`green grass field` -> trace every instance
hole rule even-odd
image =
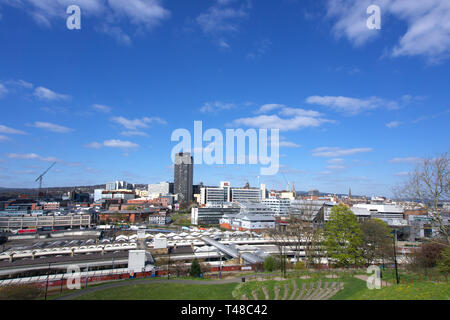
[[[304,279],[298,278],[306,273],[289,274],[289,280],[278,281],[274,279],[262,281],[248,281],[244,283],[216,284],[201,284],[197,285],[176,283],[164,283],[132,284],[133,280],[124,280],[130,281],[130,285],[88,293],[78,298],[82,300],[228,300],[239,299],[244,295],[253,300],[252,292],[256,291],[259,300],[264,300],[265,296],[262,287],[267,289],[270,299],[275,299],[275,286],[280,287],[279,298],[283,297],[285,283],[291,293],[293,289],[292,279],[295,279],[298,288],[302,287],[305,282],[308,287],[311,282],[317,283],[320,279],[322,283],[327,282],[344,282],[344,288],[331,298],[331,300],[450,300],[450,287],[445,281],[437,283],[433,278],[422,277],[412,274],[401,273],[401,280],[408,283],[395,284],[395,274],[387,272],[383,275],[383,279],[389,281],[393,285],[379,289],[369,290],[365,281],[355,278],[353,274],[345,273],[337,273],[340,278],[327,278],[325,273],[309,273],[310,279]]]
[[[237,283],[214,285],[194,285],[173,283],[169,284],[165,283],[150,283],[152,284],[138,285],[132,285],[124,287],[119,287],[95,292],[84,295],[78,298],[78,300],[233,300],[232,292]]]

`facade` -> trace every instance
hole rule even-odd
[[[179,202],[185,203],[193,200],[193,158],[190,153],[178,153],[175,155],[174,174],[174,194],[180,194]]]
[[[285,215],[289,214],[290,206],[291,206],[291,202],[289,199],[285,199],[281,198],[280,199],[274,198],[267,198],[263,200],[262,199],[262,204],[266,206],[271,209],[274,213],[274,215]]]
[[[234,215],[239,214],[240,208],[234,207],[202,207],[198,208],[192,208],[191,213],[191,224],[196,225],[220,225],[220,220],[224,214],[230,214]]]
[[[221,218],[220,223],[221,228],[230,230],[247,231],[251,231],[258,232],[266,230],[275,228],[275,219],[273,216],[261,215],[249,215],[239,214],[235,216],[229,215],[225,215]]]
[[[236,202],[261,202],[262,198],[261,189],[251,188],[232,188],[231,191],[231,201]]]
[[[46,203],[42,203],[43,210],[59,210],[60,208],[60,203],[58,202],[44,202]]]
[[[170,223],[171,222],[171,218],[170,215],[165,212],[161,212],[149,216],[149,221],[148,219],[149,224],[162,225],[166,225]]]
[[[174,191],[174,184],[169,182],[161,182],[157,184],[149,184],[148,187],[148,194],[151,195],[156,195],[154,194],[161,195],[165,195],[172,194]]]
[[[134,188],[133,184],[129,184],[128,182],[124,181],[116,181],[114,182],[106,183],[106,189],[107,191],[124,190],[130,190],[134,189]]]
[[[36,215],[38,216],[18,217],[0,217],[0,230],[15,230],[24,229],[31,228],[29,229],[52,228],[59,228],[90,227],[91,223],[91,215],[70,215],[58,216]]]

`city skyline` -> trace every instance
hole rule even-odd
[[[448,85],[450,41],[441,25],[429,25],[424,35],[414,28],[427,19],[439,16],[437,12],[412,4],[406,9],[398,0],[396,8],[380,0],[382,16],[381,31],[358,27],[368,19],[365,10],[371,1],[362,1],[357,5],[338,8],[329,1],[283,1],[275,9],[270,2],[228,0],[173,3],[166,1],[148,1],[141,12],[104,1],[54,1],[46,10],[30,1],[0,3],[0,39],[5,49],[0,52],[0,104],[3,114],[0,123],[0,187],[38,188],[35,179],[54,161],[58,162],[44,179],[42,187],[103,184],[109,181],[122,180],[138,183],[155,183],[174,180],[170,151],[175,143],[170,141],[171,133],[180,128],[193,131],[194,121],[202,121],[205,129],[216,128],[223,132],[229,128],[280,128],[280,172],[273,176],[261,176],[256,165],[195,165],[194,184],[218,185],[220,181],[230,181],[233,186],[256,185],[258,180],[269,188],[284,189],[287,180],[301,190],[317,189],[325,192],[346,194],[349,188],[357,195],[392,195],[391,189],[423,158],[448,151],[448,122],[450,113]],[[81,30],[67,30],[65,8],[71,3],[80,5],[82,11]],[[442,17],[450,17],[450,8],[442,4],[440,13]],[[342,1],[353,5],[357,1]],[[445,2],[429,1],[435,5]]]

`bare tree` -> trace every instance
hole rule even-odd
[[[300,252],[304,250],[305,254],[306,266],[310,267],[314,266],[318,258],[320,261],[320,227],[324,212],[323,206],[310,200],[302,200],[295,203],[291,208],[288,219],[285,224],[276,229],[271,231],[270,235],[276,242],[283,268],[285,258],[287,250],[293,251],[296,263],[300,261]]]
[[[439,207],[439,202],[449,198],[449,158],[447,152],[433,158],[426,158],[416,167],[414,171],[410,173],[406,181],[395,188],[394,193],[397,198],[405,198],[412,202],[415,207],[420,205],[414,201],[419,201],[424,205],[433,221],[438,227],[440,236],[450,242],[448,234],[448,229],[441,216],[443,209]]]

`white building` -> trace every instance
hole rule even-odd
[[[261,215],[251,215],[239,214],[234,216],[230,215],[225,215],[221,218],[220,223],[221,227],[225,229],[233,230],[246,231],[258,231],[270,229],[275,229],[275,219],[273,216]]]
[[[172,193],[173,189],[173,184],[169,182],[161,182],[157,184],[149,184],[148,187],[148,192],[149,196],[154,195],[167,195]]]
[[[262,196],[261,189],[253,188],[232,188],[231,191],[232,202],[241,202],[245,201],[250,202],[261,202],[262,198]]]
[[[262,204],[266,206],[272,211],[274,212],[274,215],[288,215],[291,204],[291,200],[280,198],[282,199],[272,198],[267,198],[263,200],[262,199]]]

